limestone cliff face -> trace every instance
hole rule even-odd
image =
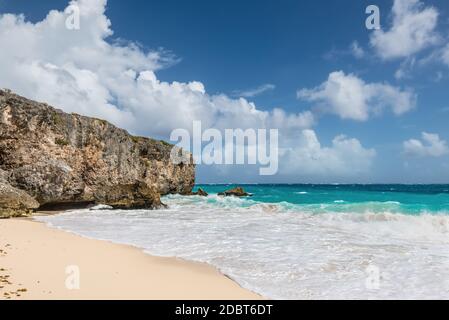
[[[170,160],[171,144],[147,138],[135,137],[103,120],[65,113],[46,104],[34,102],[7,91],[0,90],[0,169],[5,172],[6,180],[13,188],[24,191],[42,205],[49,204],[93,202],[107,204],[121,204],[116,207],[156,207],[160,205],[159,194],[179,193],[184,194],[190,193],[193,187],[195,178],[195,165],[173,165]]]

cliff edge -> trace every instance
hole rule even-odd
[[[141,137],[136,137],[106,121],[74,114],[69,114],[45,104],[26,99],[7,90],[0,90],[0,217],[26,214],[39,207],[54,206],[68,204],[84,204],[93,203],[110,205],[116,208],[156,208],[162,206],[159,196],[172,193],[187,194],[191,193],[195,179],[195,166],[191,164],[174,165],[170,160],[170,153],[173,146],[165,142]]]

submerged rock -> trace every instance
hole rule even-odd
[[[0,168],[6,172],[6,181],[11,187],[24,193],[41,205],[51,205],[63,203],[89,203],[110,205],[114,207],[133,208],[155,208],[161,206],[159,195],[174,193],[190,194],[194,185],[195,175],[195,164],[173,164],[170,159],[170,153],[173,146],[165,142],[147,138],[131,136],[127,131],[118,128],[106,121],[74,114],[65,113],[46,104],[29,100],[5,90],[0,90]],[[4,202],[0,208],[7,208]],[[6,192],[3,198],[6,202]]]
[[[237,188],[230,189],[218,194],[220,196],[231,196],[240,197],[244,197],[253,196],[245,191],[242,187],[235,187]]]

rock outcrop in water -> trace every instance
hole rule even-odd
[[[230,189],[218,194],[220,196],[226,196],[243,197],[248,197],[252,195],[248,193],[241,187],[235,187],[237,188]]]
[[[207,197],[208,195],[208,193],[204,190],[201,188],[199,188],[196,192],[192,192],[189,194],[188,195],[192,196],[196,196]]]
[[[162,141],[132,136],[125,131],[103,120],[65,113],[46,104],[29,100],[5,90],[0,90],[0,170],[2,170],[0,184],[0,212],[8,210],[9,214],[15,210],[20,214],[29,212],[38,206],[48,206],[64,204],[77,204],[100,203],[119,208],[156,208],[161,206],[160,195],[173,193],[191,194],[195,178],[195,166],[191,164],[174,165],[170,160],[171,145]]]

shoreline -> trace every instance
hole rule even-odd
[[[137,300],[257,300],[263,297],[244,288],[213,266],[203,263],[185,260],[174,257],[167,258],[150,255],[137,247],[84,237],[71,232],[51,227],[32,218],[0,219],[0,299],[51,300],[114,299]],[[50,214],[44,211],[36,214]],[[79,279],[79,290],[76,287]]]

